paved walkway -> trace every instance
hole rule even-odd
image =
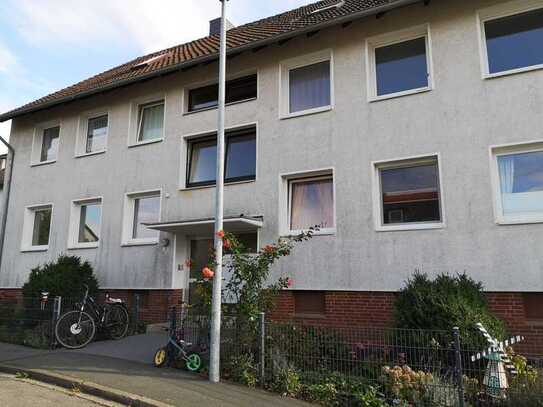
[[[211,384],[204,378],[181,370],[171,369],[158,369],[151,365],[152,355],[157,347],[164,343],[164,336],[154,334],[131,337],[119,342],[105,341],[96,343],[86,349],[77,351],[60,350],[52,351],[44,351],[0,343],[0,365],[12,369],[30,370],[60,375],[86,383],[93,383],[175,406],[223,406],[227,407],[260,406],[307,406],[307,404],[292,399],[282,398],[270,393],[228,383]],[[152,346],[152,349],[143,350],[145,346]]]

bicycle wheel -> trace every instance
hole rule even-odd
[[[116,340],[124,338],[127,334],[129,326],[129,315],[127,310],[124,306],[120,305],[112,305],[109,310],[106,323],[106,327],[110,338]]]
[[[186,364],[186,366],[188,370],[193,372],[197,372],[201,369],[202,365],[202,361],[201,356],[197,353],[191,353],[187,355]]]
[[[61,316],[57,322],[55,328],[55,336],[57,341],[64,347],[70,349],[77,349],[82,348],[89,344],[93,339],[96,331],[95,321],[93,319],[88,313],[74,310],[66,313]]]

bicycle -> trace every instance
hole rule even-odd
[[[76,305],[76,309],[65,313],[60,316],[55,326],[55,335],[57,342],[67,349],[78,349],[87,346],[94,338],[98,329],[107,332],[109,338],[116,340],[122,339],[127,335],[130,321],[128,310],[123,301],[119,299],[114,299],[106,296],[105,304],[101,305],[96,302],[89,294],[89,289],[86,285],[86,290],[82,301]]]
[[[193,372],[199,372],[203,365],[202,354],[207,351],[207,347],[204,343],[195,344],[185,341],[187,313],[185,304],[182,305],[181,317],[182,325],[177,329],[176,322],[175,307],[172,311],[172,320],[169,330],[169,339],[167,344],[163,347],[159,348],[156,352],[153,360],[155,367],[161,367],[173,365],[180,361],[184,361],[186,369]]]

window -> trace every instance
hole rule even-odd
[[[47,250],[49,245],[51,225],[52,209],[52,205],[48,204],[44,205],[39,205],[25,208],[25,213],[23,229],[23,234],[22,251],[34,251]]]
[[[74,201],[72,207],[69,248],[92,248],[98,246],[100,239],[100,235],[102,212],[102,203],[101,198],[94,198],[80,201]]]
[[[108,115],[104,115],[102,116],[88,119],[86,139],[85,148],[85,153],[91,153],[105,150],[107,145],[108,129]]]
[[[494,148],[494,154],[497,176],[497,200],[496,204],[498,223],[543,222],[543,147],[540,143],[533,146],[521,146],[509,148]]]
[[[481,10],[479,14],[482,26],[484,70],[485,76],[489,77],[543,67],[543,19],[543,9],[539,3],[538,8],[534,10],[534,3],[518,2],[511,2]]]
[[[230,132],[226,134],[225,180],[225,182],[233,182],[250,180],[254,180],[256,176],[256,133],[255,129]],[[214,185],[216,178],[216,136],[201,139],[191,140],[188,145],[188,173],[186,187],[192,187]]]
[[[159,189],[158,191],[150,191],[130,193],[126,195],[125,206],[125,217],[123,229],[123,245],[138,244],[154,244],[158,242],[159,232],[154,230],[149,229],[143,224],[158,222],[160,218],[161,198],[161,193]]]
[[[42,143],[41,147],[40,162],[45,162],[56,161],[58,154],[59,144],[60,126],[48,128],[43,130]]]
[[[257,98],[257,75],[255,74],[249,76],[227,81],[226,86],[226,103],[228,104]],[[218,106],[218,84],[215,84],[189,90],[189,94],[188,111],[190,112],[212,108]]]
[[[536,320],[543,321],[543,293],[537,293],[524,293],[523,296],[524,304],[524,308],[526,319],[531,320]]]
[[[288,180],[288,228],[291,233],[296,233],[317,225],[322,233],[333,232],[335,227],[335,219],[333,175],[328,175],[300,178],[293,178]]]
[[[148,142],[154,140],[158,140],[163,138],[164,110],[164,101],[160,101],[141,105],[139,105],[138,112],[138,133],[137,140],[139,143]]]
[[[420,229],[438,227],[442,225],[442,215],[439,168],[437,157],[428,157],[428,158],[381,163],[376,163],[376,187],[377,191],[376,202],[376,212],[379,216],[377,223],[377,230]]]
[[[281,63],[281,112],[283,118],[319,112],[331,109],[333,102],[333,63],[331,50],[328,50],[292,59]]]
[[[306,315],[324,315],[326,311],[325,295],[325,291],[297,291],[299,290],[293,292],[294,298],[295,314]]]
[[[367,39],[368,85],[369,99],[370,101],[416,93],[431,90],[431,61],[429,49],[429,29],[427,25],[423,25],[405,30],[386,34]]]

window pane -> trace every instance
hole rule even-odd
[[[141,223],[150,223],[159,221],[160,203],[160,196],[154,196],[152,197],[143,197],[134,199],[134,217],[132,237],[135,239],[138,238],[153,238],[158,236],[158,232],[147,228]]]
[[[139,114],[140,123],[138,141],[144,141],[162,138],[163,136],[164,104],[157,104],[159,105],[143,106],[140,107],[140,116]]]
[[[32,242],[32,246],[44,246],[49,244],[49,240],[51,217],[51,209],[43,209],[41,210],[36,210],[34,214],[34,220]]]
[[[80,218],[78,239],[78,243],[95,242],[99,241],[99,235],[101,219],[101,203],[96,203],[94,204],[89,204],[81,205],[80,210]]]
[[[384,169],[380,171],[381,181],[383,212],[383,224],[389,224],[419,222],[435,222],[441,220],[440,211],[439,182],[438,167],[436,162],[436,164],[390,169]]]
[[[228,81],[226,82],[226,103],[231,103],[245,100],[255,98],[257,97],[257,74]],[[189,93],[189,102],[188,111],[194,111],[214,107],[218,105],[218,84],[215,84],[190,90]]]
[[[295,313],[300,314],[325,314],[326,309],[325,302],[325,293],[322,291],[294,291],[294,297]]]
[[[209,141],[197,142],[192,143],[191,152],[189,174],[189,185],[194,184],[210,182],[215,182],[216,174],[216,140],[207,140]]]
[[[524,309],[526,318],[532,320],[543,320],[543,292],[535,292],[531,293],[523,293],[524,305]]]
[[[508,155],[498,157],[498,163],[500,179],[500,185],[503,211],[504,215],[534,214],[543,212],[543,151]]]
[[[88,120],[88,125],[86,147],[85,153],[90,153],[96,151],[100,151],[105,149],[107,143],[108,121],[108,117],[109,116],[105,115],[97,118],[93,118]]]
[[[331,101],[330,68],[330,61],[326,61],[319,63],[290,70],[289,74],[290,110],[291,113],[330,105]]]
[[[41,162],[53,160],[57,159],[59,143],[59,136],[60,128],[59,126],[43,130],[43,135],[41,153],[40,160]]]
[[[489,73],[494,73],[536,65],[543,64],[543,9],[489,21],[485,23],[485,28],[489,69]]]
[[[426,39],[425,37],[416,39],[375,49],[377,94],[378,96],[427,87],[428,85],[428,72],[426,52]]]
[[[303,230],[317,225],[321,228],[334,228],[334,218],[333,185],[332,178],[297,182],[291,182],[291,198],[290,230]]]
[[[239,179],[254,179],[256,171],[256,140],[255,135],[247,135],[241,136],[231,137],[227,139],[226,170],[226,180]]]

